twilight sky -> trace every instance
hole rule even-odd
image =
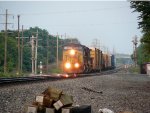
[[[72,2],[66,1],[46,1],[44,2],[40,1],[36,2],[32,1],[25,1],[27,2],[19,1],[14,2],[9,1],[5,2],[0,0],[0,14],[3,14],[4,14],[6,9],[8,9],[8,13],[14,15],[14,19],[10,14],[8,21],[14,23],[14,27],[11,25],[8,26],[8,29],[17,29],[17,15],[20,14],[20,25],[24,25],[24,29],[37,26],[43,29],[47,29],[50,34],[57,35],[57,31],[59,35],[65,35],[65,32],[68,38],[72,37],[74,38],[78,38],[82,44],[87,46],[91,46],[93,40],[96,39],[100,40],[100,45],[108,47],[111,52],[115,47],[116,52],[123,53],[131,54],[133,50],[132,42],[132,38],[136,35],[140,38],[142,35],[141,30],[137,29],[138,27],[138,22],[137,18],[139,14],[137,13],[132,13],[133,9],[130,8],[130,3],[126,1],[98,1],[93,2],[91,1],[82,1],[84,2],[78,1]],[[0,23],[5,23],[5,16],[0,15]],[[6,27],[1,24],[0,27],[0,31]]]

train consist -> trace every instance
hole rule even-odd
[[[114,55],[107,54],[96,48],[89,48],[83,45],[79,44],[69,43],[63,47],[63,71],[66,73],[86,73],[95,72],[99,72],[103,70],[106,70],[115,68],[115,59]]]

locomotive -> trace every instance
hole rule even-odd
[[[65,45],[64,44],[63,51],[63,71],[66,73],[83,73],[96,72],[100,72],[102,70],[110,69],[115,68],[115,59],[114,55],[110,55],[102,52],[102,51],[98,49],[93,47],[91,48],[89,48],[83,45],[79,44],[70,43]]]

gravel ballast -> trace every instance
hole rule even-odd
[[[89,77],[79,78],[73,79],[69,79],[58,81],[49,81],[36,83],[32,83],[15,85],[0,86],[0,113],[23,113],[25,106],[29,105],[35,100],[35,96],[41,93],[49,86],[62,89],[62,90],[68,94],[72,95],[74,98],[74,104],[81,105],[85,104],[92,105],[93,111],[95,113],[97,113],[99,108],[106,108],[110,109],[115,112],[126,111],[124,110],[132,111],[136,113],[150,113],[150,77],[145,75],[129,74],[123,74],[120,73],[116,74],[108,75],[104,75]]]

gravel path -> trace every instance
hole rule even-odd
[[[58,88],[63,89],[63,91],[71,95],[73,95],[74,99],[74,103],[80,105],[84,104],[88,104],[92,105],[92,106],[94,113],[97,113],[98,109],[103,108],[107,108],[112,110],[117,113],[117,112],[121,111],[128,110],[132,111],[136,113],[150,113],[150,77],[149,77],[145,75],[125,74],[121,74],[117,73],[119,74],[108,75],[94,76],[92,77],[78,78],[70,80],[70,79],[66,80],[49,82],[49,81],[46,82],[34,83],[18,85],[6,86],[0,86],[0,113],[23,113],[23,109],[24,110],[26,105],[28,105],[35,100],[35,96],[39,94],[45,90],[48,86],[50,86]]]

